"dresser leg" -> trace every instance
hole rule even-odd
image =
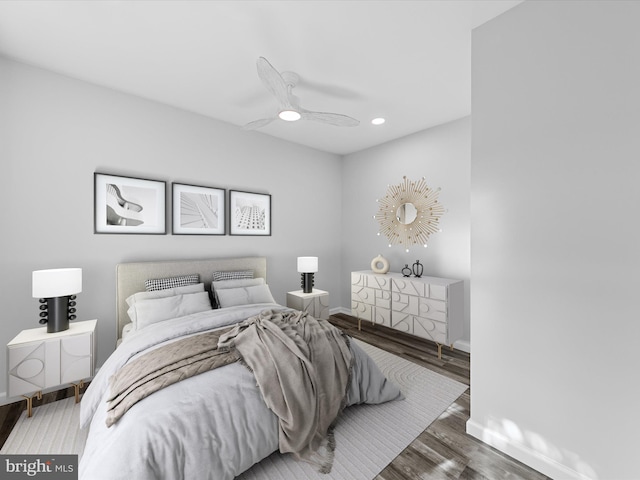
[[[32,417],[32,408],[33,399],[34,397],[41,401],[42,397],[42,393],[43,392],[39,391],[32,396],[27,396],[23,395],[23,396],[26,400],[27,404],[27,417]]]
[[[83,380],[80,380],[79,383],[72,383],[73,387],[74,387],[75,399],[75,403],[79,403],[80,399],[79,396],[79,390],[84,387],[84,383]]]
[[[442,357],[442,346],[441,344],[437,344],[438,350],[438,359],[441,359]]]

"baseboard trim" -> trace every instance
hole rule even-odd
[[[483,426],[469,419],[466,424],[466,432],[470,435],[532,468],[549,477],[560,480],[590,480],[589,476],[582,474],[575,470],[531,448],[530,446],[519,443],[510,438],[506,437],[501,433]]]
[[[344,307],[337,307],[329,310],[331,315],[338,314],[342,314],[351,315],[351,310]]]
[[[463,351],[470,354],[471,353],[470,342],[466,340],[459,340],[455,342],[454,343],[454,348],[458,350]]]

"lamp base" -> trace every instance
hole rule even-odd
[[[313,288],[314,284],[314,273],[302,273],[301,276],[301,286],[303,290],[303,293],[312,293]]]
[[[47,333],[54,333],[64,331],[69,329],[69,302],[70,296],[47,298],[47,309],[48,313],[47,328]]]

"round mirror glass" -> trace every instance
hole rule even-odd
[[[406,203],[397,208],[396,217],[401,224],[408,225],[414,222],[417,217],[417,210],[415,206],[411,203]]]

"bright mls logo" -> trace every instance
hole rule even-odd
[[[36,479],[59,480],[78,480],[77,468],[78,464],[78,455],[0,455],[0,471],[2,479]]]

